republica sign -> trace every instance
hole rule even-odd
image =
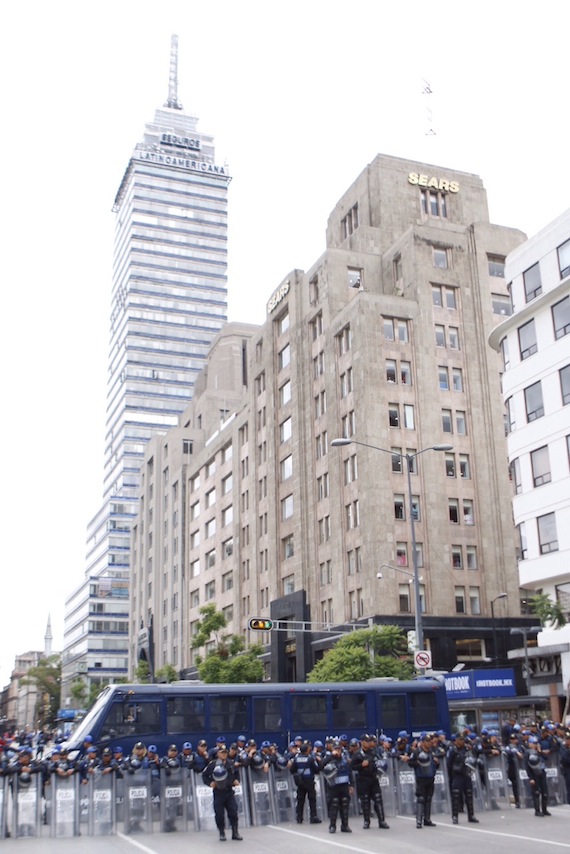
[[[459,183],[455,181],[451,181],[442,178],[430,177],[426,175],[412,172],[408,176],[408,181],[410,184],[446,192],[456,193],[459,192]]]
[[[289,279],[278,288],[272,295],[267,304],[267,314],[271,313],[285,297],[289,293],[290,285]]]

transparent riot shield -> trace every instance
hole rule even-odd
[[[296,787],[292,776],[288,768],[275,765],[270,768],[269,776],[270,778],[270,786],[273,787],[276,812],[276,823],[289,822],[294,822],[296,814],[295,809]]]
[[[554,806],[566,803],[565,795],[564,784],[560,770],[558,758],[558,754],[556,753],[547,757],[546,764],[546,769],[548,796],[548,806]]]
[[[326,782],[322,773],[315,776],[315,784],[317,804],[317,810],[320,817],[324,819],[328,817],[328,812],[327,789]]]
[[[9,787],[8,786],[8,778],[3,775],[0,779],[0,839],[4,839],[6,837],[8,829],[7,824],[7,812]]]
[[[381,789],[384,812],[386,816],[395,817],[397,813],[397,806],[396,787],[394,775],[394,767],[392,762],[388,758],[386,770],[378,775],[378,781]]]
[[[40,833],[41,781],[41,773],[28,774],[20,772],[13,775],[12,779],[13,813],[12,832],[15,837],[38,837]]]
[[[484,757],[484,777],[485,781],[484,792],[485,808],[488,810],[506,810],[510,808],[510,802],[506,762],[505,756],[501,752],[501,755]]]
[[[170,769],[163,769],[160,782],[161,787],[160,792],[161,826],[161,830],[165,832],[182,831],[187,831],[187,799],[188,777],[187,769],[182,768]]]
[[[124,776],[127,772],[122,769],[115,772],[115,821],[117,827],[124,827],[124,816],[125,812],[124,807],[124,801],[125,783]]]
[[[473,762],[469,760],[473,758],[469,756],[466,763],[469,768],[472,782],[473,794],[473,804],[475,813],[482,812],[485,808],[482,783],[479,768],[476,763],[476,760]]]
[[[532,792],[527,772],[524,766],[524,761],[517,759],[516,762],[519,785],[519,791],[521,807],[528,809],[534,809],[534,804],[532,796]]]
[[[432,815],[451,815],[450,791],[450,787],[445,758],[442,758],[434,779],[434,792],[432,800],[431,811]]]
[[[276,810],[274,800],[274,789],[270,782],[269,773],[261,769],[256,769],[253,767],[249,767],[244,770],[248,788],[250,793],[251,815],[253,826],[260,826],[276,823]]]
[[[79,817],[78,775],[74,773],[70,776],[51,775],[49,786],[45,787],[49,808],[50,836],[55,837],[72,837],[78,835]]]
[[[202,782],[201,774],[193,774],[191,778],[192,797],[194,805],[194,826],[195,830],[216,830],[213,802],[213,789]]]
[[[153,828],[151,808],[151,777],[149,769],[138,769],[125,772],[124,781],[124,832],[128,834],[141,833],[151,833]]]
[[[100,772],[93,775],[90,780],[89,790],[89,835],[98,836],[114,834],[116,830],[115,808],[116,804],[115,797],[115,774],[111,770],[108,774]]]
[[[415,785],[415,772],[401,762],[395,767],[396,779],[397,801],[397,814],[407,816],[415,816],[416,812]]]

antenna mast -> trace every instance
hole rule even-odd
[[[170,60],[169,77],[168,98],[164,106],[174,109],[183,110],[182,104],[178,100],[177,90],[178,80],[178,36],[172,33],[171,38],[171,45]]]

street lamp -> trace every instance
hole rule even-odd
[[[495,598],[490,601],[492,620],[493,644],[493,652],[494,660],[498,661],[499,659],[497,652],[497,638],[495,618],[494,609],[494,604],[497,600],[507,598],[508,594],[505,592],[500,592]]]
[[[521,633],[523,636],[525,667],[525,675],[527,691],[527,695],[531,696],[530,672],[529,665],[528,647],[527,638],[529,634],[537,633],[542,630],[542,626],[532,626],[532,627],[510,628],[510,634],[513,635]]]
[[[452,450],[453,446],[449,444],[436,444],[425,448],[413,453],[402,453],[373,445],[350,438],[338,438],[331,441],[331,447],[340,447],[352,444],[359,445],[397,457],[406,462],[407,472],[407,482],[410,524],[411,528],[413,572],[415,612],[415,628],[417,649],[422,651],[424,647],[423,624],[421,606],[419,570],[417,556],[411,475],[412,461],[421,454],[431,450],[443,452]]]

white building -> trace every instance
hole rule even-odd
[[[512,315],[493,331],[489,339],[492,346],[502,352],[504,369],[502,384],[505,403],[509,457],[514,485],[513,514],[520,536],[519,570],[521,587],[533,592],[548,594],[570,618],[570,209],[540,232],[510,253],[506,260],[505,277],[511,288]],[[548,684],[552,695],[564,693],[570,680],[570,624],[562,628],[548,628],[538,634],[538,649],[530,649],[532,683],[540,693],[540,684]]]

